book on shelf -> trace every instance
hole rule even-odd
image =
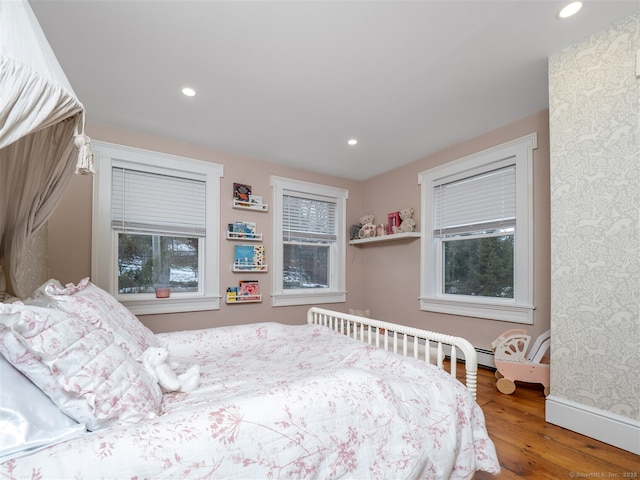
[[[249,204],[250,196],[252,192],[252,188],[251,185],[244,184],[238,183],[233,183],[233,199],[239,202],[247,203],[247,207]]]
[[[236,245],[234,251],[234,267],[237,269],[245,269],[249,270],[259,268],[265,265],[265,250],[264,245]]]
[[[238,295],[243,296],[256,297],[260,295],[260,291],[259,282],[256,280],[241,280],[239,283],[239,291]]]
[[[261,297],[259,283],[257,280],[241,280],[238,287],[231,287],[227,288],[227,302],[260,301]]]
[[[232,235],[232,236],[252,238],[256,236],[257,231],[257,227],[255,222],[237,221],[236,222],[228,225],[228,230]]]

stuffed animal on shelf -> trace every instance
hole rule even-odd
[[[374,219],[374,215],[369,214],[364,216],[360,218],[359,222],[361,226],[357,237],[361,239],[365,238],[376,237],[376,227],[373,223]]]
[[[405,208],[399,212],[400,216],[401,222],[399,226],[393,226],[392,230],[394,234],[398,233],[413,232],[416,225],[416,221],[412,218],[414,213],[414,208]]]
[[[359,233],[361,226],[362,225],[356,224],[358,225],[354,224],[355,225],[351,225],[350,230],[350,240],[355,240],[359,239]]]
[[[197,388],[199,384],[200,376],[199,366],[195,365],[191,366],[183,373],[179,375],[175,372],[174,367],[170,364],[168,350],[164,348],[154,347],[149,347],[142,355],[142,362],[145,368],[155,381],[157,381],[162,389],[167,392],[172,392],[176,391],[183,392],[189,392]]]

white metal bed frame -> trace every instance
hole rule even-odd
[[[450,351],[446,352],[450,357],[450,374],[456,379],[456,369],[458,362],[458,348],[464,354],[465,384],[475,400],[477,392],[477,354],[471,343],[463,338],[397,324],[311,306],[307,314],[307,323],[326,326],[334,330],[350,337],[393,352],[423,360],[444,369],[443,359],[445,354],[444,347],[450,347]],[[431,358],[432,349],[436,351],[435,362]]]

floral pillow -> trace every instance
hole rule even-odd
[[[0,304],[0,353],[51,398],[62,411],[92,431],[118,423],[131,423],[154,417],[161,413],[162,394],[158,386],[140,363],[136,361],[114,342],[113,337],[97,326],[97,322],[86,321],[60,310],[15,304]]]
[[[64,289],[51,282],[44,290],[45,294],[50,300],[49,306],[77,316],[88,322],[96,325],[113,336],[116,343],[135,359],[139,359],[143,352],[150,347],[158,347],[159,343],[154,334],[134,315],[111,295],[89,281],[89,278],[84,278],[77,285],[69,284]]]

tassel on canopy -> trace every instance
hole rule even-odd
[[[85,119],[85,114],[82,110],[82,128],[80,134],[78,131],[78,126],[79,118],[76,122],[74,141],[75,145],[79,150],[75,173],[85,175],[95,173],[94,164],[94,155],[91,148],[91,139],[84,133]]]

